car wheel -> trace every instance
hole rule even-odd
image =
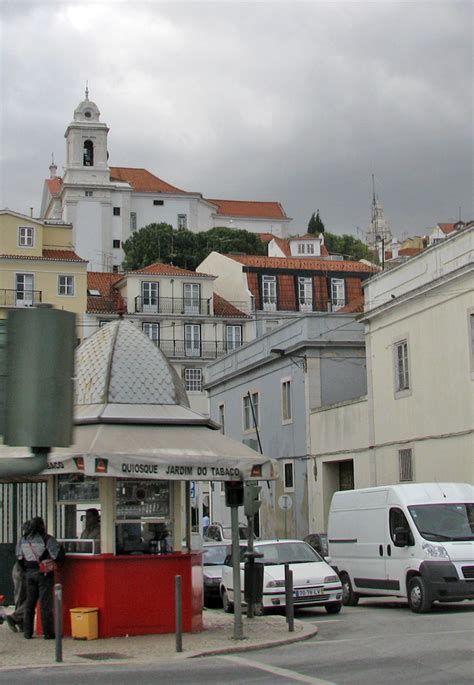
[[[333,602],[328,604],[327,605],[326,603],[325,608],[328,614],[338,614],[341,610],[342,606],[342,602]]]
[[[410,580],[408,584],[408,602],[411,610],[416,613],[426,613],[431,609],[432,603],[425,580],[420,576],[416,576]]]
[[[340,577],[342,585],[342,604],[345,606],[357,606],[359,599],[359,595],[353,590],[352,585],[350,579],[348,575],[344,573]]]
[[[228,595],[227,590],[224,589],[222,592],[222,601],[224,612],[229,613],[233,613],[234,608],[233,604],[230,600]]]

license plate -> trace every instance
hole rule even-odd
[[[310,588],[306,589],[298,589],[294,591],[294,596],[298,598],[301,597],[309,597],[319,595],[323,593],[323,588]]]

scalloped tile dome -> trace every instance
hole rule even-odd
[[[182,381],[165,356],[151,340],[130,322],[120,319],[101,328],[79,346],[76,355],[75,405],[104,404],[110,403],[127,404],[181,405],[189,408],[188,397]]]

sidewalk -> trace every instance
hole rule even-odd
[[[307,639],[317,634],[317,627],[295,620],[294,632],[290,633],[284,616],[277,615],[258,617],[249,620],[243,615],[243,640],[233,640],[233,615],[226,614],[221,610],[205,610],[203,614],[204,629],[201,633],[183,634],[183,653],[177,654],[175,650],[175,635],[157,635],[101,639],[90,641],[75,640],[71,638],[63,638],[63,664],[124,662],[123,660],[135,662],[155,662],[161,659],[185,658],[266,648]],[[21,633],[14,634],[5,623],[0,626],[0,671],[7,668],[29,668],[35,666],[50,666],[55,664],[55,641],[44,641],[41,637],[26,641]]]

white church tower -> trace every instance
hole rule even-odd
[[[73,121],[68,125],[65,133],[66,143],[66,160],[63,177],[56,176],[57,168],[53,163],[50,167],[50,178],[46,181],[42,204],[41,216],[45,218],[58,219],[73,225],[73,242],[77,253],[89,262],[88,269],[95,271],[110,271],[119,268],[122,258],[121,242],[128,237],[128,212],[123,212],[123,206],[131,194],[131,186],[111,181],[108,160],[107,138],[109,129],[106,123],[100,121],[100,111],[96,104],[89,99],[89,93],[86,87],[84,100],[75,108]]]

